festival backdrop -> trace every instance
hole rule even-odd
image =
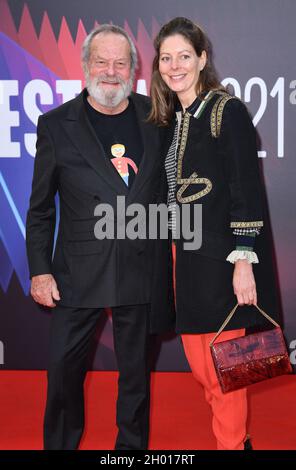
[[[215,54],[215,63],[223,84],[228,85],[248,106],[258,133],[258,156],[263,171],[274,242],[282,312],[285,320],[285,333],[291,353],[291,359],[295,364],[296,333],[295,296],[296,236],[295,212],[296,194],[295,123],[296,111],[296,63],[294,59],[296,39],[295,21],[296,15],[296,0],[152,0],[148,1],[140,0],[26,0],[0,0],[0,309],[0,364],[3,369],[43,369],[47,367],[50,314],[40,309],[29,296],[29,278],[25,247],[25,221],[30,193],[36,141],[36,124],[39,115],[76,96],[83,87],[83,76],[80,64],[80,51],[82,43],[88,32],[97,24],[112,23],[122,26],[134,39],[140,58],[140,64],[136,77],[135,90],[143,94],[149,94],[151,64],[153,56],[153,39],[163,23],[176,16],[185,16],[199,23],[207,32],[212,42]],[[112,370],[117,368],[113,348],[111,317],[107,313],[100,323],[90,362],[90,368]],[[170,335],[157,340],[153,350],[156,370],[188,370],[179,338]]]

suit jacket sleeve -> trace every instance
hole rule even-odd
[[[54,238],[54,234],[56,219],[55,196],[57,189],[57,176],[55,154],[53,142],[47,127],[44,121],[44,117],[40,116],[37,128],[37,136],[36,153],[32,186],[32,190],[26,224],[26,242],[28,259],[29,265],[30,277],[41,274],[52,273],[52,257]]]
[[[262,217],[262,194],[258,162],[256,139],[256,132],[246,107],[239,99],[231,99],[226,104],[223,114],[221,133],[221,148],[225,165],[225,171],[231,195],[230,222],[231,228],[256,228],[263,226]]]

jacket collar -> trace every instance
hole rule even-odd
[[[134,103],[143,143],[144,153],[142,157],[138,172],[132,186],[129,190],[119,174],[114,168],[110,160],[105,153],[103,147],[96,134],[87,116],[83,97],[87,90],[83,90],[72,102],[69,109],[63,124],[66,131],[69,137],[81,154],[92,168],[113,187],[114,190],[122,195],[126,195],[129,200],[133,199],[138,192],[149,177],[152,171],[158,155],[158,132],[156,126],[146,122],[147,118],[147,110],[141,97],[133,92],[130,96],[130,100]]]

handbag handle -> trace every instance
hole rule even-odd
[[[217,333],[213,339],[210,343],[210,347],[212,347],[215,341],[220,335],[229,322],[233,316],[239,305],[240,304],[236,304],[229,314]],[[259,311],[262,315],[266,317],[274,326],[279,327],[281,326],[274,320],[265,312],[257,305],[254,305]]]

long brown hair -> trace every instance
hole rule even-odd
[[[178,34],[182,35],[193,47],[199,58],[204,50],[207,56],[207,61],[205,67],[200,73],[199,79],[197,85],[196,93],[207,92],[213,89],[223,89],[219,81],[218,76],[212,61],[212,49],[211,44],[206,35],[200,27],[188,19],[183,17],[177,17],[164,25],[160,30],[154,41],[154,46],[156,53],[153,61],[151,87],[150,93],[152,101],[152,109],[150,114],[148,120],[163,126],[168,125],[174,114],[175,106],[177,100],[176,93],[170,90],[161,77],[159,70],[159,66],[160,48],[162,43],[167,37]]]

